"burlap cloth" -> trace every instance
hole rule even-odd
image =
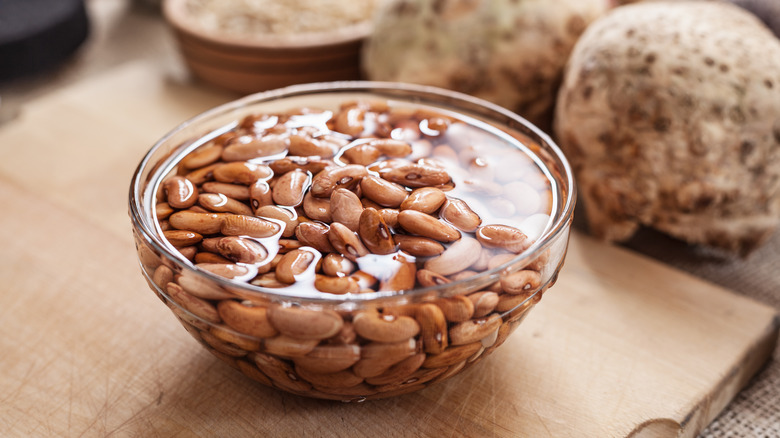
[[[688,246],[683,243],[649,230],[643,230],[624,246],[662,262],[700,277],[733,291],[774,307],[780,311],[780,232],[776,232],[769,241],[745,259],[728,257]],[[780,437],[780,344],[775,349],[773,358],[735,398],[715,420],[701,433],[700,437],[744,437],[775,438]],[[576,227],[584,229],[579,220]]]

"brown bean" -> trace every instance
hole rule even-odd
[[[480,342],[473,342],[473,343],[451,347],[446,349],[441,353],[436,355],[429,355],[423,363],[422,368],[438,368],[450,366],[466,360],[484,348]]]
[[[310,182],[310,175],[302,170],[296,169],[281,175],[274,185],[272,193],[274,202],[281,206],[287,206],[294,207],[299,205],[303,202],[303,198]]]
[[[297,281],[297,276],[307,271],[312,263],[316,263],[320,256],[309,250],[296,249],[284,254],[275,268],[276,277],[280,282],[291,284]]]
[[[163,232],[163,235],[170,244],[177,248],[194,245],[200,242],[203,238],[202,234],[187,230],[169,230]]]
[[[397,218],[400,210],[388,208],[384,208],[382,209],[377,209],[381,216],[383,220],[387,225],[387,226],[391,228],[395,228],[398,226],[398,222]]]
[[[257,158],[268,157],[282,153],[288,148],[288,141],[285,136],[275,135],[267,135],[260,137],[244,136],[238,137],[228,143],[221,154],[224,161],[238,162]]]
[[[498,302],[499,297],[497,293],[490,291],[482,291],[480,292],[476,292],[468,295],[468,297],[472,302],[474,306],[474,312],[473,317],[479,318],[485,316],[494,310]]]
[[[540,287],[542,282],[541,274],[539,272],[532,270],[521,270],[519,271],[501,276],[500,281],[502,288],[506,293],[514,295],[532,293]]]
[[[152,278],[153,283],[157,286],[162,289],[170,282],[174,281],[174,274],[172,270],[168,267],[164,265],[159,265],[154,271]]]
[[[479,227],[476,232],[476,236],[480,243],[487,247],[504,249],[517,254],[524,251],[531,246],[533,242],[520,230],[510,226],[493,224]]]
[[[437,369],[419,369],[406,377],[403,381],[390,383],[391,384],[381,385],[374,386],[379,393],[389,393],[398,394],[403,393],[410,388],[414,390],[418,390],[423,388],[425,383],[433,379],[447,370],[443,368]]]
[[[200,187],[201,192],[208,193],[222,194],[230,198],[241,201],[248,201],[250,198],[250,190],[247,186],[239,184],[231,184],[211,181],[203,184]]]
[[[205,193],[201,193],[198,197],[198,203],[207,210],[217,212],[232,213],[242,215],[252,215],[253,213],[252,209],[245,204],[237,200],[230,198],[223,194]]]
[[[481,223],[481,218],[469,207],[467,203],[462,200],[453,198],[449,198],[444,204],[440,213],[440,217],[460,230],[466,232],[473,232],[478,228]]]
[[[342,156],[350,164],[357,164],[367,166],[375,162],[380,158],[381,154],[378,149],[368,144],[364,143],[362,144],[358,144],[344,149]]]
[[[203,146],[202,146],[187,154],[178,164],[185,169],[198,169],[216,162],[220,159],[223,150],[223,146],[213,143],[209,143]]]
[[[466,296],[460,295],[438,298],[433,302],[440,307],[446,319],[450,322],[461,322],[469,320],[474,315],[474,305]]]
[[[433,271],[441,275],[447,276],[465,270],[478,260],[482,250],[481,246],[477,240],[466,236],[464,236],[452,244],[443,252],[438,256],[427,260],[424,265],[425,269]]]
[[[325,373],[309,371],[309,369],[300,367],[296,365],[295,370],[299,376],[316,387],[325,389],[336,388],[348,388],[353,387],[362,383],[364,379],[358,376],[353,372],[349,370],[345,370],[337,372]]]
[[[168,283],[166,286],[166,292],[172,300],[191,313],[207,321],[215,324],[222,321],[215,307],[210,302],[194,296],[185,291],[181,286],[175,283]]]
[[[213,164],[196,169],[186,174],[185,178],[195,185],[198,186],[204,183],[213,179],[213,170],[222,165],[223,164],[218,162]]]
[[[257,264],[265,261],[268,257],[268,251],[259,242],[249,239],[237,236],[227,236],[218,239],[216,246],[219,254],[228,259],[238,263]]]
[[[307,135],[291,135],[289,139],[289,153],[296,156],[315,156],[325,158],[330,158],[334,156],[341,146],[334,141],[329,141],[324,138],[313,138]]]
[[[251,208],[255,211],[263,206],[272,205],[273,203],[272,191],[270,186],[266,180],[258,180],[249,187],[249,195]]]
[[[437,273],[426,269],[421,269],[417,271],[417,279],[419,283],[422,287],[426,287],[437,286],[449,283],[451,282],[448,278]]]
[[[197,202],[199,192],[196,186],[189,180],[181,176],[174,176],[169,178],[163,183],[162,187],[167,196],[167,203],[172,207],[178,209],[185,209],[191,207]]]
[[[333,191],[330,197],[331,217],[334,222],[338,222],[344,225],[352,231],[358,231],[358,226],[363,208],[360,199],[355,193],[346,189],[340,188]]]
[[[397,246],[394,242],[392,233],[380,214],[375,208],[365,208],[359,216],[357,231],[362,241],[370,252],[377,254],[389,254],[397,251]]]
[[[399,244],[399,249],[411,255],[418,257],[430,257],[439,255],[444,252],[445,249],[443,245],[432,239],[426,237],[397,234],[393,236],[395,241]]]
[[[353,318],[353,326],[357,334],[365,339],[378,342],[387,343],[401,342],[415,336],[419,333],[420,327],[418,323],[413,318],[404,316],[381,315],[378,311],[371,309],[356,313]]]
[[[194,256],[196,255],[198,250],[196,246],[183,246],[177,248],[181,255],[185,258],[190,261],[194,260]]]
[[[318,198],[313,196],[311,192],[307,192],[303,201],[303,207],[304,211],[309,218],[313,220],[329,223],[332,221],[331,213],[330,198]]]
[[[354,262],[358,258],[369,254],[369,252],[360,239],[357,234],[350,230],[345,226],[339,223],[332,223],[328,232],[328,238],[333,247],[340,253],[349,259]]]
[[[285,362],[277,358],[267,354],[258,353],[254,353],[252,357],[257,367],[267,376],[271,379],[274,385],[283,389],[296,393],[305,393],[312,388],[310,384],[300,379],[291,366]]]
[[[372,385],[395,385],[400,384],[410,379],[411,375],[420,368],[426,357],[425,353],[418,353],[403,360],[392,366],[383,373],[377,376],[366,379],[366,382]]]
[[[268,165],[276,175],[281,175],[296,169],[299,169],[312,174],[315,175],[329,166],[333,166],[336,164],[333,161],[320,159],[319,157],[308,157],[288,156],[274,161]]]
[[[310,352],[304,356],[293,357],[293,360],[297,367],[316,373],[333,373],[345,370],[357,362],[360,358],[360,346],[353,344],[336,344],[334,345],[321,345],[317,346]]]
[[[412,147],[408,142],[391,138],[380,138],[371,140],[368,144],[378,150],[383,155],[395,158],[402,158],[412,154]]]
[[[364,166],[358,165],[345,165],[347,166],[329,167],[315,175],[312,181],[311,190],[311,194],[316,197],[330,197],[331,193],[337,188],[354,189],[360,182],[362,178],[368,175],[367,170]]]
[[[278,332],[271,324],[267,316],[267,308],[262,306],[250,306],[231,300],[223,300],[218,303],[217,308],[218,312],[224,323],[233,329],[244,334],[258,338],[268,338],[276,336]]]
[[[283,207],[275,205],[266,205],[258,208],[254,213],[255,216],[264,219],[275,219],[283,223],[284,227],[281,232],[282,237],[287,238],[292,237],[295,233],[296,228],[299,223],[299,218],[295,210],[289,207]]]
[[[214,354],[214,350],[228,357],[218,356],[219,357],[230,364],[234,364],[233,358],[243,357],[249,352],[239,347],[223,341],[210,332],[213,327],[212,325],[209,330],[200,332],[201,340],[211,347],[210,351]]]
[[[267,165],[238,161],[237,162],[223,163],[213,169],[213,175],[216,180],[220,182],[233,184],[237,183],[247,185],[251,185],[261,179],[266,179],[271,177],[273,173]]]
[[[268,316],[273,326],[283,334],[287,336],[299,339],[325,339],[333,336],[339,332],[343,324],[342,318],[335,312],[328,310],[316,310],[294,307],[273,306],[269,308]]]
[[[446,184],[451,180],[450,176],[445,169],[426,165],[414,164],[408,164],[399,167],[388,169],[379,174],[383,179],[412,188],[421,187],[436,186]]]
[[[452,242],[460,239],[461,233],[453,227],[427,214],[414,210],[404,210],[399,213],[398,218],[399,224],[406,230],[411,233],[426,237],[442,242]]]
[[[427,214],[431,214],[437,211],[444,204],[447,199],[446,195],[439,189],[432,187],[424,187],[416,189],[404,200],[400,206],[400,210],[416,210]]]
[[[210,328],[209,333],[220,340],[232,346],[237,347],[243,351],[242,357],[246,352],[253,351],[257,351],[260,349],[261,345],[260,341],[251,337],[238,333],[237,333],[228,327],[220,325],[215,325]]]
[[[368,175],[363,178],[360,185],[364,196],[382,206],[396,208],[400,206],[407,197],[409,193],[403,186],[372,175]]]
[[[336,114],[334,122],[334,130],[352,137],[357,137],[364,131],[364,120],[366,109],[359,106],[355,106],[350,108],[344,108]]]
[[[214,234],[219,233],[222,227],[225,215],[220,213],[198,213],[187,211],[179,211],[169,216],[168,221],[172,227],[181,230],[186,230],[198,233],[202,235]]]
[[[449,345],[447,325],[446,317],[440,307],[431,303],[425,303],[418,306],[415,312],[415,317],[420,325],[421,331],[421,341],[423,345],[423,350],[427,353],[438,354],[445,350]]]
[[[333,277],[343,277],[348,275],[355,271],[356,265],[348,259],[340,254],[330,253],[323,258],[322,268],[322,272],[327,275]]]
[[[304,356],[314,349],[319,343],[320,339],[302,339],[294,338],[284,335],[277,335],[264,340],[263,348],[266,353],[284,357],[291,357]]]
[[[320,275],[316,275],[314,283],[314,287],[319,291],[324,293],[339,294],[345,294],[350,293],[354,294],[359,293],[361,289],[357,280],[351,277],[341,277]]]
[[[167,218],[176,211],[176,210],[171,207],[167,202],[160,202],[155,205],[155,215],[159,222]]]
[[[329,226],[318,222],[302,222],[295,229],[296,238],[304,245],[310,246],[323,253],[334,253],[337,251],[330,242],[328,236]]]
[[[187,292],[196,297],[209,300],[220,299],[226,299],[233,298],[233,295],[220,286],[215,282],[192,271],[186,270],[182,272],[182,274],[177,276],[176,282]]]
[[[449,338],[452,345],[461,345],[468,344],[479,341],[492,334],[496,333],[502,322],[501,316],[494,313],[488,317],[468,320],[452,326],[449,331]]]
[[[220,232],[227,236],[246,236],[258,238],[270,237],[277,234],[281,233],[283,227],[279,223],[269,220],[251,216],[243,215],[228,215],[223,218]]]

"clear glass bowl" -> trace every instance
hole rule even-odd
[[[360,401],[409,393],[450,378],[468,368],[499,348],[556,279],[566,254],[575,199],[574,178],[565,157],[548,136],[522,118],[493,104],[458,93],[408,84],[368,82],[337,82],[302,85],[252,95],[207,111],[175,128],[152,147],[135,171],[130,188],[129,209],[142,272],[153,292],[167,305],[191,335],[217,357],[250,378],[277,389],[308,397],[349,401]],[[528,248],[501,251],[501,257],[481,246],[476,250],[485,256],[469,266],[469,274],[449,273],[444,280],[416,284],[406,290],[362,286],[360,293],[321,293],[310,284],[292,288],[265,287],[268,283],[234,281],[204,269],[186,257],[165,238],[157,214],[162,182],[178,171],[182,157],[235,127],[248,115],[284,112],[303,107],[337,111],[342,104],[358,100],[387,102],[401,114],[436,114],[423,121],[401,121],[396,135],[419,147],[440,159],[427,143],[406,134],[435,129],[433,117],[443,114],[463,124],[468,130],[451,132],[447,145],[462,159],[474,145],[492,141],[509,148],[483,161],[478,152],[461,171],[453,171],[452,184],[443,188],[449,197],[454,193],[502,211],[499,223],[528,224],[490,199],[514,196],[512,183],[525,177],[508,156],[518,153],[526,154],[546,179],[544,194],[550,214],[532,217],[534,240]],[[475,184],[485,167],[499,166],[500,179],[489,184]],[[413,263],[419,279],[429,257],[422,256]],[[280,254],[289,251],[289,239],[279,250]],[[472,193],[456,192],[463,187],[471,187]]]

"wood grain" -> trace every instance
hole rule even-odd
[[[3,225],[0,229],[0,322],[0,435],[11,437],[42,436],[411,436],[552,436],[556,437],[695,436],[725,405],[771,355],[780,324],[774,310],[622,249],[608,246],[577,233],[572,236],[567,262],[557,282],[508,342],[482,363],[450,381],[411,395],[359,404],[345,404],[299,398],[255,384],[211,356],[193,340],[145,285],[135,255],[127,209],[127,188],[136,163],[156,139],[183,120],[227,98],[168,78],[153,66],[144,63],[126,65],[101,78],[43,98],[27,106],[21,118],[0,128],[0,201]]]

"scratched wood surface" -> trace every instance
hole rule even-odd
[[[0,127],[0,279],[0,437],[51,436],[451,436],[695,436],[724,406],[770,356],[779,328],[774,310],[632,253],[573,234],[566,265],[556,285],[504,345],[489,358],[458,377],[415,394],[360,404],[345,404],[299,398],[252,383],[202,349],[148,289],[138,269],[127,211],[127,191],[134,166],[155,140],[178,123],[229,98],[224,95],[190,85],[146,63],[125,65],[95,80],[46,96],[28,105],[19,119]]]

